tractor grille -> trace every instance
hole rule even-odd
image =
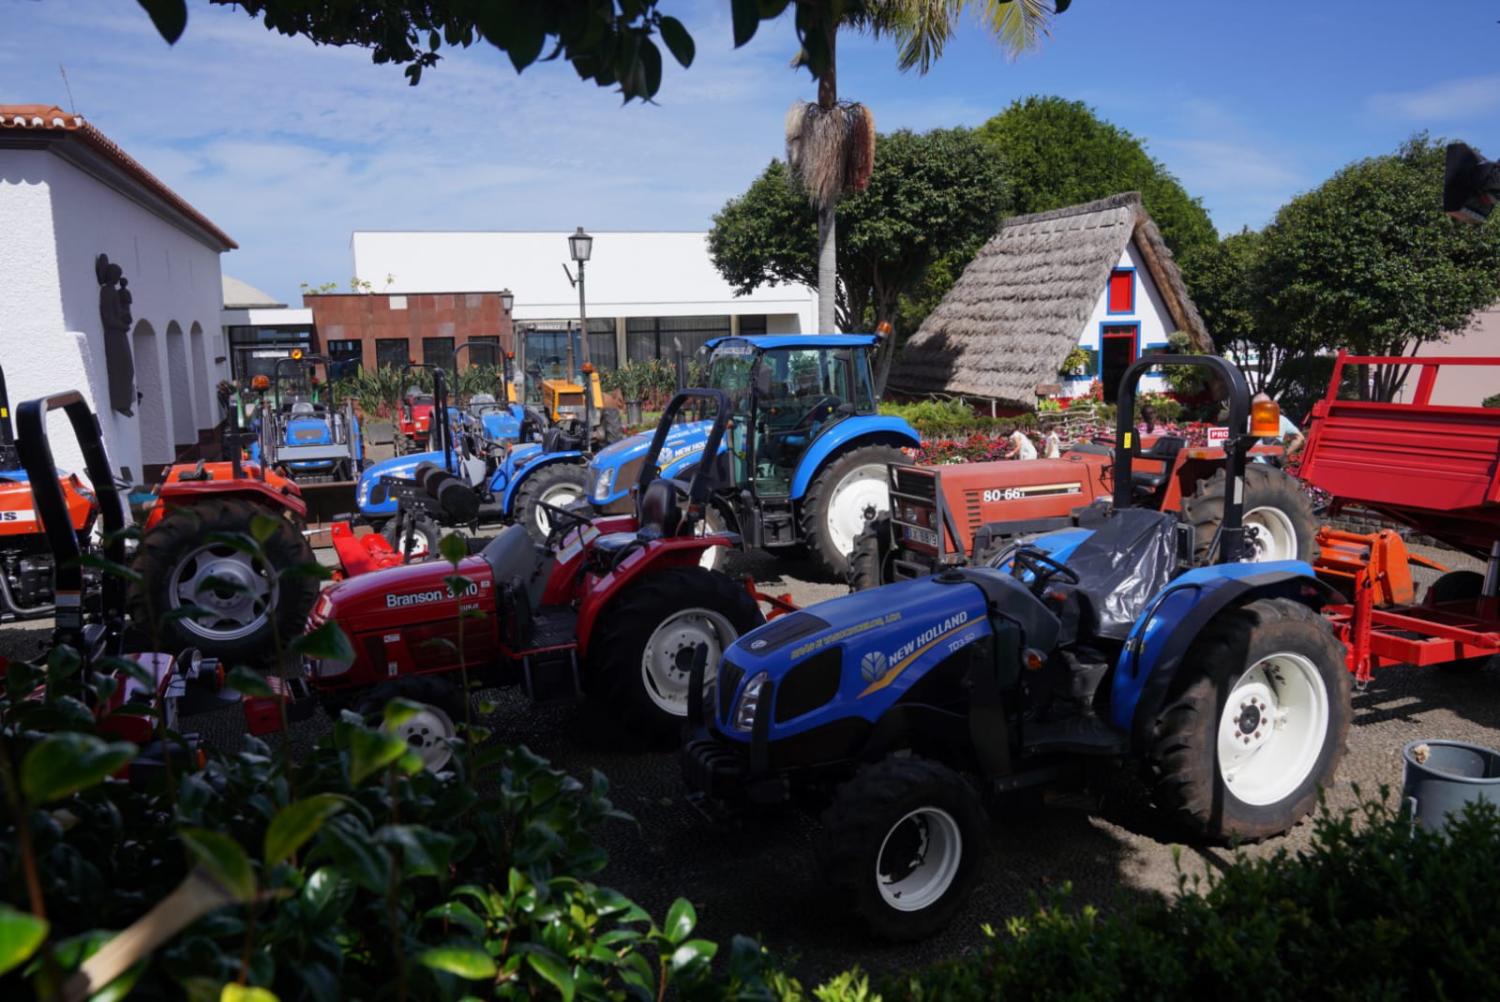
[[[892,466],[890,469],[891,485],[895,492],[934,502],[936,497],[936,475],[929,471],[914,467],[902,466]]]
[[[718,716],[720,720],[727,720],[731,712],[735,693],[744,676],[744,670],[726,659],[721,660],[717,675],[716,685],[717,691]]]
[[[971,537],[984,522],[982,507],[982,490],[976,489],[964,492],[964,516],[966,533]]]

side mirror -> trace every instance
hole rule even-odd
[[[772,379],[771,372],[764,365],[757,365],[754,371],[754,380],[755,390],[758,396],[764,396],[769,395],[772,388]]]

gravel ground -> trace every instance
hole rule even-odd
[[[675,759],[671,754],[621,754],[599,746],[600,720],[581,707],[531,707],[517,691],[486,693],[499,707],[488,723],[503,739],[522,742],[575,774],[598,768],[610,778],[614,801],[638,820],[637,824],[615,823],[602,833],[612,861],[602,878],[661,916],[673,898],[685,895],[697,905],[703,934],[724,940],[736,931],[758,935],[807,979],[819,979],[854,964],[880,972],[898,971],[963,952],[982,943],[981,923],[997,924],[1027,906],[1031,895],[1071,882],[1076,900],[1106,906],[1175,890],[1179,872],[1201,874],[1231,857],[1227,850],[1179,847],[1156,825],[1139,788],[1127,774],[1108,772],[1093,784],[1105,795],[1067,795],[1046,806],[1005,805],[995,812],[992,844],[968,904],[946,932],[921,944],[894,946],[872,943],[848,922],[816,872],[811,850],[813,822],[795,811],[738,823],[708,822],[684,800]],[[1357,694],[1347,753],[1329,800],[1336,807],[1356,804],[1355,785],[1368,794],[1401,783],[1401,747],[1414,738],[1452,738],[1500,748],[1500,663],[1467,675],[1397,668],[1382,671],[1366,691]],[[765,592],[787,592],[803,605],[842,593],[841,586],[816,581],[806,566],[736,555],[729,570],[754,574]],[[192,717],[192,724],[216,745],[233,747],[243,727],[236,707]],[[45,642],[51,624],[0,627],[0,654],[25,657]],[[1305,823],[1290,834],[1244,850],[1258,856],[1305,846],[1310,830]],[[311,742],[329,726],[319,714],[295,729],[292,741]],[[1457,566],[1478,566],[1449,552],[1428,551],[1424,554]],[[1433,572],[1418,571],[1424,584]]]

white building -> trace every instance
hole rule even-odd
[[[219,419],[214,387],[230,373],[221,325],[220,254],[237,246],[226,234],[81,117],[42,105],[0,105],[0,357],[13,403],[67,389],[82,389],[98,414],[112,464],[133,483],[150,483],[154,471],[180,454],[191,454]],[[101,304],[104,285],[96,275],[100,254],[124,273],[132,321],[115,352],[116,375],[128,370],[118,360],[133,359],[135,393],[123,392],[130,415],[112,408]],[[82,458],[60,414],[50,426],[59,466],[82,472]]]
[[[705,232],[646,232],[596,231],[586,271],[587,312],[595,361],[606,366],[619,360],[665,356],[696,349],[707,337],[737,333],[798,333],[815,331],[816,292],[802,285],[764,286],[747,295],[737,295],[711,264]],[[578,318],[578,294],[564,271],[564,263],[577,274],[568,252],[568,232],[490,232],[356,231],[351,238],[354,274],[378,292],[397,294],[487,292],[509,287],[515,294],[513,318],[522,328],[530,321],[548,329]]]

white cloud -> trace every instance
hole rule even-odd
[[[1368,109],[1377,115],[1394,116],[1419,123],[1460,120],[1471,120],[1476,116],[1500,110],[1500,75],[1485,76],[1452,80],[1415,90],[1375,94],[1367,102]]]

